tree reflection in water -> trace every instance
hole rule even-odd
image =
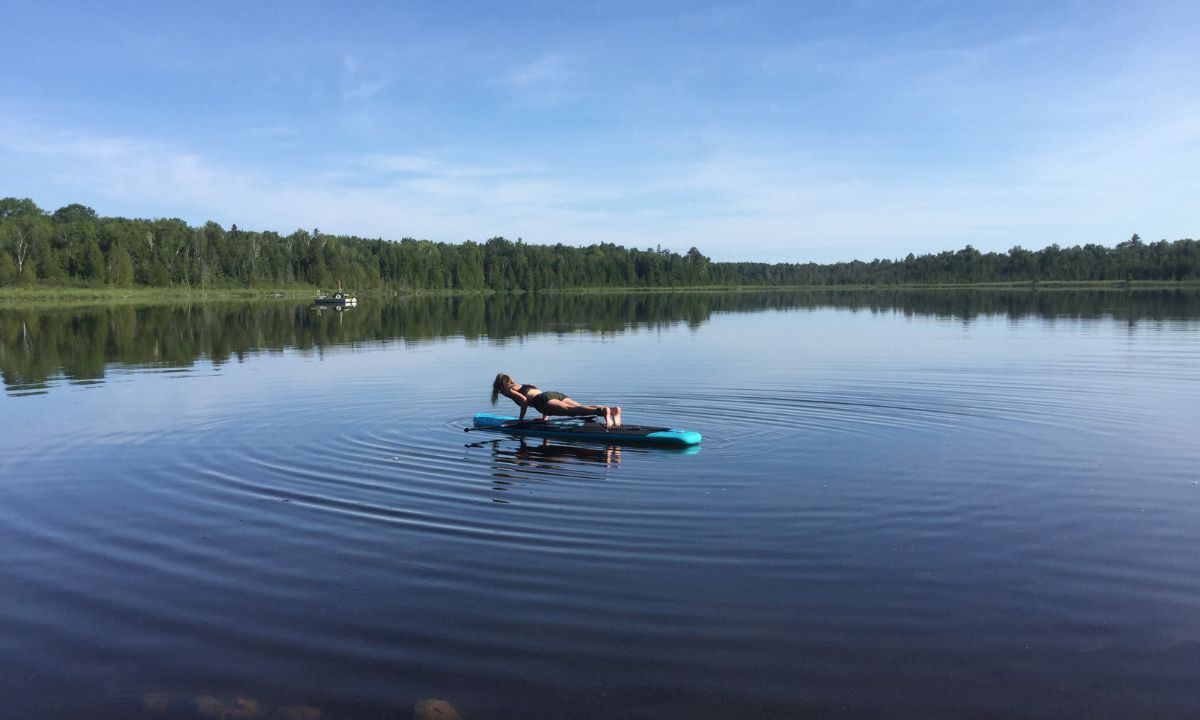
[[[305,305],[282,300],[218,303],[42,309],[36,307],[0,310],[0,376],[10,394],[45,390],[59,380],[73,383],[102,380],[111,366],[187,367],[204,358],[216,365],[253,353],[399,341],[409,343],[453,336],[502,342],[538,334],[597,333],[608,334],[682,324],[697,329],[715,314],[814,310],[819,308],[951,318],[969,322],[982,316],[1094,319],[1107,318],[1132,325],[1142,321],[1195,321],[1200,318],[1200,292],[1184,290],[882,290],[843,290],[722,292],[551,294],[365,299],[359,307],[343,312],[318,312]]]

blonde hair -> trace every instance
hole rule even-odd
[[[497,403],[501,390],[509,386],[513,382],[510,376],[504,373],[498,373],[494,380],[491,395],[491,403],[494,407]]]

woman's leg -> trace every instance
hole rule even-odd
[[[604,417],[606,425],[612,426],[613,417],[610,409],[603,406],[583,405],[569,398],[555,399],[546,401],[544,406],[545,410],[544,415],[577,416],[589,416]]]

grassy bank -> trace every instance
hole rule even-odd
[[[0,288],[0,303],[7,306],[183,303],[273,299],[308,300],[319,294],[317,287],[302,285],[268,288],[135,287],[131,288],[95,287],[65,287],[36,285]],[[827,292],[852,291],[953,290],[1022,290],[1027,291],[1179,289],[1200,290],[1200,282],[1146,281],[1055,281],[1053,282],[908,284],[879,285],[759,286],[723,286],[628,288],[624,287],[559,289],[537,291],[549,294],[675,293],[682,292],[721,293],[726,292],[812,291]],[[488,294],[493,291],[422,291],[399,293],[389,290],[371,290],[355,293],[361,298],[405,296],[454,296]]]
[[[134,287],[130,288],[98,287],[62,287],[38,285],[0,288],[0,304],[9,305],[108,304],[149,304],[183,302],[208,302],[229,300],[288,299],[313,298],[317,293],[316,288],[304,286],[293,286],[282,288],[245,288],[223,289],[188,287]]]

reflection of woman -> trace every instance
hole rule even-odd
[[[520,384],[504,373],[499,373],[493,383],[491,400],[494,406],[502,393],[520,407],[520,419],[524,420],[527,408],[531,406],[545,417],[553,415],[566,416],[589,416],[604,417],[606,427],[619,427],[621,423],[621,408],[616,406],[582,405],[560,392],[541,390],[532,384]]]
[[[598,448],[551,443],[548,439],[544,439],[539,443],[531,442],[522,437],[519,446],[513,454],[519,459],[527,461],[560,461],[578,460],[613,465],[619,464],[621,451],[620,445],[609,445],[603,448]]]

